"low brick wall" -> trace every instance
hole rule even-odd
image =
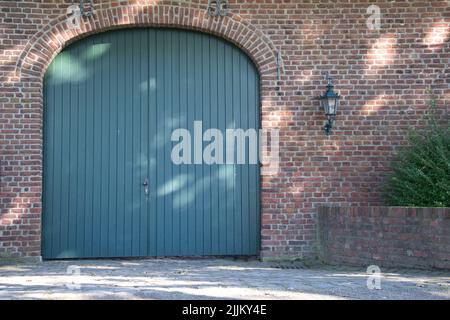
[[[318,213],[318,243],[319,257],[329,264],[343,264],[368,266],[374,264],[380,266],[422,268],[441,268],[450,269],[450,208],[410,208],[388,207],[321,207]]]

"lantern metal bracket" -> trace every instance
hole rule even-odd
[[[334,120],[332,116],[328,116],[327,122],[323,128],[327,136],[330,136],[332,134],[333,124]]]
[[[86,12],[85,7],[84,0],[80,0],[79,9],[80,7],[80,13],[82,17],[89,17],[93,15],[93,5],[92,0],[89,0],[89,10],[87,11]]]
[[[208,4],[207,11],[208,15],[213,16],[225,16],[228,14],[229,10],[229,1],[227,0],[208,0]]]
[[[328,82],[327,85],[327,91],[331,91],[334,88],[333,79],[330,74],[329,75],[328,73],[326,78]]]

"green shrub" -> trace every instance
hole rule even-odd
[[[393,172],[388,177],[384,186],[384,198],[388,206],[437,207],[450,207],[450,127],[448,121],[445,125],[440,124],[436,112],[436,98],[432,96],[429,103],[429,114],[428,118],[429,124],[428,128],[422,132],[412,132],[409,139],[409,146],[401,150],[392,165]]]

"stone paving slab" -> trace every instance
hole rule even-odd
[[[367,285],[368,274],[364,268],[327,266],[305,267],[296,268],[292,265],[273,264],[265,262],[218,259],[144,259],[140,260],[94,260],[48,261],[38,264],[0,264],[0,299],[450,299],[450,271],[428,271],[393,269],[382,270],[380,290],[368,290]]]

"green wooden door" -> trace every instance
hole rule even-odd
[[[224,132],[228,128],[259,129],[259,81],[256,69],[247,56],[233,45],[215,37],[194,32],[171,29],[124,29],[91,36],[69,46],[58,55],[49,67],[44,80],[44,181],[43,204],[43,257],[48,259],[100,257],[239,255],[257,255],[259,251],[260,218],[259,211],[259,166],[255,164],[189,164],[175,165],[171,160],[171,152],[175,143],[171,141],[171,133],[178,128],[185,128],[194,133],[194,121],[202,121],[203,129],[216,128]],[[148,196],[143,184],[148,180]]]

